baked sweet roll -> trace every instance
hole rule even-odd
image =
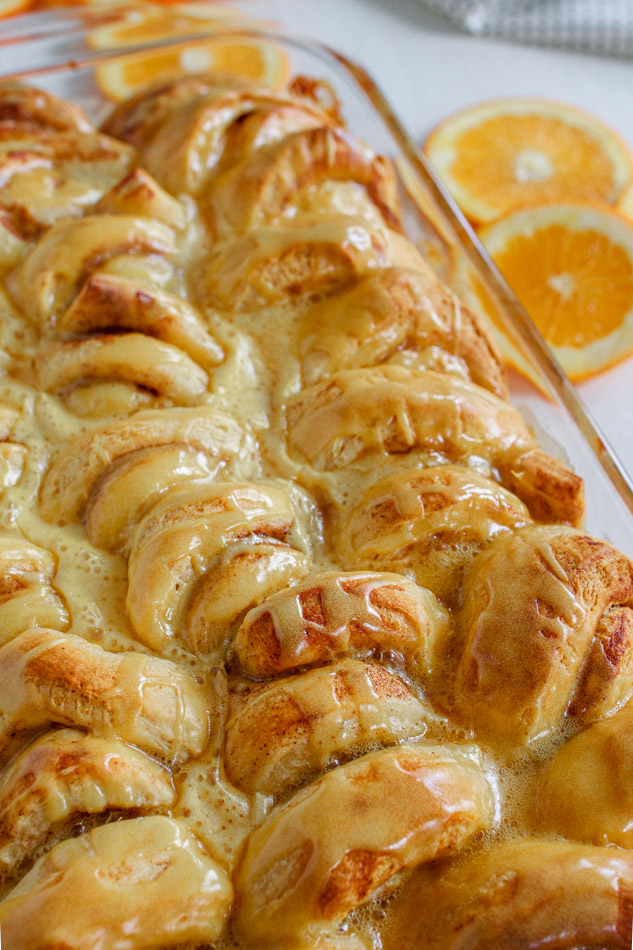
[[[268,595],[304,577],[311,567],[311,547],[302,513],[303,501],[299,492],[286,483],[218,483],[206,480],[174,488],[156,502],[138,524],[130,540],[127,609],[130,621],[139,640],[156,650],[164,650],[173,640],[180,640],[196,654],[208,654],[222,649],[229,633],[238,624],[247,610]]]
[[[220,169],[252,156],[260,148],[271,145],[292,133],[311,129],[336,126],[331,117],[316,107],[313,101],[272,90],[251,88],[241,90],[218,87],[173,109],[142,151],[141,162],[173,194],[185,193],[197,195]]]
[[[169,226],[150,218],[119,214],[88,215],[81,220],[62,222],[45,233],[19,268],[9,277],[7,284],[13,296],[28,318],[37,326],[54,328],[63,313],[75,298],[87,276],[107,259],[119,254],[133,254],[176,255],[176,234]]]
[[[76,726],[103,737],[117,737],[169,763],[177,763],[201,754],[207,742],[210,712],[208,690],[174,662],[136,652],[111,653],[77,635],[42,629],[22,633],[0,649],[0,684],[4,698],[0,715],[0,761],[6,764],[20,747],[53,724]]]
[[[397,267],[380,269],[311,307],[303,319],[301,334],[302,379],[305,385],[314,384],[341,370],[399,362],[403,365],[425,369],[440,369],[460,375],[504,398],[507,392],[502,359],[488,331],[479,317],[440,282],[421,258],[412,269]]]
[[[0,780],[0,878],[6,880],[14,877],[45,850],[91,820],[117,817],[124,814],[133,816],[173,806],[176,796],[171,774],[167,768],[146,755],[117,739],[97,737],[74,729],[58,729],[38,737],[15,758]]]
[[[56,562],[51,552],[32,543],[21,536],[0,532],[0,645],[4,645],[17,635],[32,627],[51,627],[63,631],[68,628],[70,621],[68,609],[62,597],[53,584],[56,568]]]
[[[249,947],[284,945],[303,934],[315,937],[342,922],[349,912],[368,901],[398,873],[457,851],[494,823],[494,797],[476,749],[428,744],[404,744],[392,749],[371,753],[332,770],[275,809],[249,838],[235,876],[234,932]]]
[[[43,90],[17,83],[5,82],[0,87],[0,205],[12,226],[22,236],[33,237],[61,218],[80,216],[98,201],[101,195],[124,176],[135,159],[135,150],[115,139],[99,133],[79,108]]]
[[[632,791],[631,770],[633,743],[633,705],[630,703],[611,717],[594,723],[562,745],[552,760],[543,767],[536,797],[535,815],[537,827],[545,833],[553,833],[598,845],[617,845],[621,848],[633,850],[633,828],[631,824]]]
[[[25,127],[29,129],[51,132],[60,132],[71,131],[83,133],[90,133],[95,131],[94,125],[77,105],[40,88],[16,82],[4,81],[0,85],[0,122],[8,126]]]
[[[179,405],[204,402],[209,384],[208,369],[223,360],[223,350],[210,334],[200,314],[185,298],[151,282],[151,262],[136,279],[129,278],[135,262],[126,268],[124,259],[138,255],[159,255],[171,261],[172,272],[177,268],[177,232],[156,219],[112,212],[63,223],[50,229],[8,281],[15,300],[45,335],[35,358],[35,375],[40,388],[64,395],[70,408],[82,415],[114,415],[119,407],[130,412],[149,400]]]
[[[565,715],[581,723],[608,716],[633,695],[633,563],[613,547],[566,526],[529,526],[502,537],[476,557],[465,577],[455,628],[461,641],[456,680],[456,702],[467,721],[509,743],[520,745],[559,727]]]
[[[69,218],[78,218],[90,211],[110,188],[126,176],[135,159],[135,152],[131,147],[96,132],[61,131],[51,132],[0,121],[0,204],[21,236],[28,239],[35,238],[56,222]]]
[[[225,870],[207,854],[186,821],[160,816],[150,816],[109,824],[57,845],[38,861],[0,906],[0,923],[4,939],[16,950],[41,950],[55,946],[75,950],[98,945],[143,950],[150,947],[196,946],[214,943],[222,933],[232,900],[231,882]]]
[[[393,916],[385,935],[385,950],[455,950],[467,947],[473,950],[516,950],[554,948],[600,947],[609,950],[629,947],[633,922],[633,855],[628,851],[544,840],[521,840],[502,843],[473,853],[458,861],[427,866],[414,876],[394,903]]]
[[[101,129],[104,133],[127,142],[137,148],[147,146],[172,114],[189,103],[210,94],[220,98],[228,94],[232,95],[241,90],[253,91],[259,88],[257,83],[237,76],[218,73],[197,73],[158,81],[145,87],[135,95],[124,100],[114,107],[102,124]]]
[[[242,671],[248,676],[261,679],[292,673],[306,667],[317,666],[345,657],[387,659],[406,670],[412,678],[424,679],[433,668],[450,636],[449,615],[430,591],[423,589],[399,574],[330,571],[313,576],[291,588],[278,592],[247,613],[237,633],[234,646],[235,656]]]
[[[379,480],[352,502],[337,529],[337,555],[345,568],[394,571],[413,577],[417,583],[432,590],[444,603],[454,606],[459,599],[464,575],[476,555],[495,540],[529,523],[531,519],[526,507],[515,495],[473,469],[455,465],[443,465],[402,472]]]
[[[134,126],[143,111],[154,111],[154,119],[135,130],[131,139],[142,145],[141,162],[172,194],[186,193],[197,196],[206,209],[215,237],[226,237],[256,226],[272,224],[281,216],[296,215],[296,205],[307,199],[309,207],[326,213],[336,211],[342,191],[330,192],[326,183],[337,180],[353,188],[342,188],[343,195],[350,190],[358,205],[371,209],[392,228],[401,226],[392,166],[346,132],[331,108],[322,109],[316,89],[302,88],[311,95],[301,95],[256,88],[228,89],[220,83],[199,94],[202,84],[184,80],[179,90],[164,88],[133,105],[123,125]],[[121,114],[105,124],[107,130],[121,129]],[[320,194],[317,201],[307,196],[316,190]]]
[[[374,270],[393,266],[416,267],[421,261],[419,253],[402,235],[381,225],[372,224],[363,218],[338,214],[327,216],[307,216],[283,226],[257,228],[238,238],[221,243],[211,252],[204,276],[204,292],[208,304],[223,312],[242,313],[273,305],[287,305],[307,295],[325,295],[362,277]]]
[[[334,764],[338,765],[364,750],[393,744],[402,739],[424,736],[437,718],[431,709],[420,702],[402,680],[378,664],[348,659],[255,688],[227,722],[224,761],[227,776],[234,785],[251,794],[260,793],[277,799]]]
[[[527,506],[534,518],[545,521],[562,521],[574,525],[582,523],[585,509],[584,482],[564,465],[541,450],[516,409],[479,386],[445,373],[415,371],[392,365],[368,369],[346,370],[300,392],[286,404],[289,451],[318,473],[341,473],[340,482],[348,479],[350,469],[372,477],[422,466],[456,462],[477,466],[498,479],[504,487],[515,493]]]
[[[215,239],[226,239],[266,225],[279,224],[294,217],[296,204],[303,194],[327,182],[340,181],[359,185],[380,214],[386,226],[397,231],[402,230],[396,180],[391,164],[382,156],[377,155],[344,130],[336,128],[321,127],[288,134],[279,141],[262,147],[211,179],[201,201]],[[335,207],[327,210],[337,212]]]
[[[132,530],[145,513],[164,493],[185,482],[220,474],[244,476],[250,474],[254,461],[254,449],[249,436],[233,417],[210,406],[192,409],[148,410],[91,431],[63,448],[54,456],[42,482],[40,493],[40,511],[45,519],[63,526],[74,521],[84,521],[90,540],[96,545],[111,550],[125,550]]]

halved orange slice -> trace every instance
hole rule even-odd
[[[213,4],[191,3],[161,10],[138,9],[119,22],[101,27],[91,34],[90,43],[95,48],[119,48],[181,35],[210,34],[209,38],[171,46],[167,48],[130,55],[99,67],[95,74],[101,90],[110,98],[119,101],[136,93],[154,81],[197,72],[217,72],[245,77],[274,88],[280,86],[288,77],[289,67],[287,53],[275,43],[249,39],[238,40],[213,36],[214,29],[250,25],[255,22],[244,18],[237,10]]]
[[[614,204],[633,176],[633,155],[616,133],[594,116],[568,105],[553,101],[518,97],[480,103],[451,116],[435,128],[423,147],[466,215],[475,223],[487,223],[520,209],[540,204],[585,202]]]
[[[633,352],[633,222],[611,209],[567,204],[526,209],[509,216],[482,230],[480,237],[491,256],[541,331],[570,377],[577,380],[596,373],[621,360]]]

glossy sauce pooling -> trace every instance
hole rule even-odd
[[[501,360],[481,321],[439,282],[403,233],[392,166],[342,128],[338,113],[318,102],[320,86],[304,79],[279,93],[203,76],[164,85],[114,111],[101,134],[73,106],[24,87],[0,86],[0,164],[8,182],[0,187],[0,622],[0,872],[4,894],[0,923],[17,948],[222,946],[327,950],[456,946],[461,930],[480,947],[595,945],[617,947],[630,920],[633,871],[628,848],[627,703],[633,691],[633,567],[622,554],[582,533],[583,480],[540,449],[507,397]],[[552,912],[562,866],[574,880],[562,915]]]

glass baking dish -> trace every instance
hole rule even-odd
[[[587,491],[587,530],[633,556],[633,486],[582,404],[562,369],[551,355],[539,333],[483,249],[476,236],[368,73],[347,57],[319,43],[278,30],[257,28],[217,30],[217,21],[209,22],[209,30],[121,49],[95,50],[89,44],[90,31],[123,15],[133,15],[134,7],[121,6],[114,8],[74,8],[42,12],[7,21],[0,25],[0,81],[8,78],[31,82],[82,105],[95,121],[100,123],[111,106],[97,82],[100,68],[132,63],[140,55],[182,46],[209,50],[215,43],[261,41],[278,44],[287,54],[291,74],[299,73],[326,80],[334,88],[350,130],[394,161],[399,177],[407,232],[445,281],[460,293],[465,275],[474,275],[494,310],[503,331],[532,369],[533,382],[511,370],[509,374],[511,397],[545,450],[559,457],[585,478]],[[192,73],[206,57],[193,55],[184,58]]]

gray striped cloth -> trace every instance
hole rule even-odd
[[[524,43],[568,48],[618,56],[633,56],[633,0],[420,0],[427,6],[445,14],[455,24],[476,35],[501,38]]]

